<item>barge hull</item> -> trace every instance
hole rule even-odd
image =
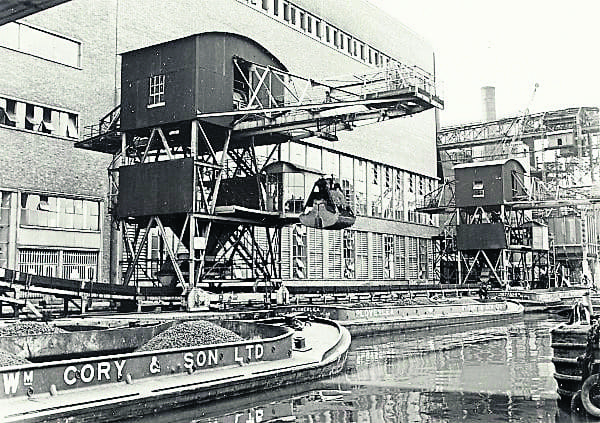
[[[126,378],[121,382],[55,391],[36,393],[29,398],[23,395],[0,400],[0,419],[4,422],[36,422],[81,421],[108,422],[128,419],[181,407],[284,386],[299,383],[306,382],[336,374],[342,371],[346,361],[351,339],[349,332],[334,322],[317,319],[296,335],[305,337],[307,348],[290,350],[284,359],[268,361],[249,361],[212,369],[200,369],[188,372],[149,377],[138,379]]]

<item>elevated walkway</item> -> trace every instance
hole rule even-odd
[[[322,82],[251,62],[252,71],[258,83],[249,90],[247,100],[229,110],[207,113],[197,112],[197,118],[202,122],[216,118],[231,117],[231,141],[248,140],[252,137],[268,135],[253,141],[258,145],[281,142],[290,138],[298,139],[313,136],[332,140],[338,130],[350,129],[356,122],[372,120],[377,121],[411,115],[434,108],[443,108],[444,102],[440,97],[432,76],[418,68],[400,65],[376,70],[367,73],[331,78]],[[121,132],[119,127],[120,111],[119,105],[101,119],[98,125],[87,127],[88,133],[83,140],[74,145],[80,148],[117,155],[121,149]],[[283,96],[274,97],[268,86],[269,80],[277,80],[285,86]]]

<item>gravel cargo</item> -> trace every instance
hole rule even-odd
[[[42,322],[18,322],[0,326],[0,337],[11,336],[30,336],[46,334],[61,333],[65,333],[66,331],[51,324]]]
[[[196,321],[187,321],[175,325],[156,336],[138,349],[137,351],[149,351],[165,349],[208,345],[243,341],[244,339],[235,333],[229,330],[207,321],[200,320]]]
[[[31,362],[27,360],[7,352],[0,350],[0,367],[11,366],[15,365],[28,364]]]

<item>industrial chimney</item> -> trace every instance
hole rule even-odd
[[[482,113],[483,121],[487,122],[496,120],[495,92],[495,87],[491,86],[485,86],[481,88],[482,102]]]

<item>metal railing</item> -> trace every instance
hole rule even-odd
[[[85,133],[84,139],[85,137],[87,139],[102,135],[112,131],[116,131],[119,129],[120,109],[121,105],[118,105],[100,119],[98,124],[89,125],[84,127]]]

